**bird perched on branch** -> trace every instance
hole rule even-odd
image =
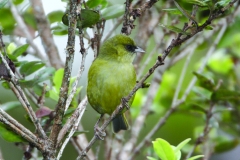
[[[135,69],[132,63],[134,59],[136,52],[144,52],[141,48],[137,47],[134,41],[129,37],[125,35],[120,34],[113,37],[104,42],[100,49],[99,54],[92,64],[88,73],[88,79],[87,94],[88,100],[90,104],[96,111],[102,115],[105,114],[112,114],[113,112],[122,101],[124,97],[126,97],[134,87],[136,83],[136,74]],[[127,109],[123,109],[113,120],[113,131],[116,133],[122,130],[126,130],[130,128],[124,114]],[[134,97],[129,100],[129,102],[124,104],[129,106],[131,105]]]

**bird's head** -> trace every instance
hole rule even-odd
[[[117,61],[125,63],[132,63],[135,53],[140,52],[144,52],[144,50],[137,46],[136,45],[134,41],[129,37],[125,35],[120,34],[111,38],[104,42],[100,49],[100,51],[98,57],[101,58],[108,59],[112,61]]]

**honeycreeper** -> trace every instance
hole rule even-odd
[[[96,111],[102,115],[105,114],[112,114],[113,112],[122,101],[122,98],[126,97],[131,91],[134,87],[136,83],[136,72],[134,67],[132,63],[134,59],[136,52],[144,52],[144,50],[137,46],[133,40],[129,37],[125,35],[119,34],[105,41],[100,48],[99,54],[93,62],[89,70],[88,75],[87,97],[90,104]],[[127,109],[123,109],[113,120],[113,131],[116,133],[122,130],[128,130],[129,126],[124,113]],[[129,106],[132,104],[134,97],[132,97],[127,104]]]

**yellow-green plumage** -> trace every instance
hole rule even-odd
[[[121,102],[122,98],[127,96],[136,84],[136,73],[134,67],[132,63],[136,51],[143,51],[137,47],[132,39],[124,35],[117,35],[103,43],[98,56],[94,61],[90,68],[88,75],[88,81],[87,92],[88,100],[90,104],[98,113],[103,114],[111,114]],[[120,130],[127,130],[129,127],[125,117],[123,114],[125,111],[124,109],[113,121],[113,126],[114,132],[118,132]],[[129,101],[129,105],[131,105],[133,98]]]

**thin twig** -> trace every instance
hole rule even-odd
[[[59,160],[62,155],[63,151],[71,138],[77,129],[83,114],[86,108],[87,102],[88,104],[87,97],[85,97],[81,102],[76,110],[72,116],[73,118],[74,116],[75,120],[73,125],[70,131],[62,145],[60,150],[57,156],[57,160]]]
[[[13,16],[21,30],[24,34],[26,37],[27,42],[29,43],[34,50],[36,54],[36,56],[40,58],[42,60],[47,63],[48,67],[49,66],[48,59],[46,57],[40,50],[34,42],[34,40],[32,36],[31,35],[31,34],[27,28],[28,28],[26,24],[24,22],[22,18],[19,14],[17,10],[17,9],[14,4],[11,3],[13,2],[9,2],[10,4],[10,8]]]

